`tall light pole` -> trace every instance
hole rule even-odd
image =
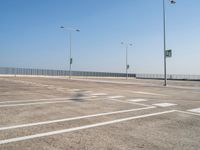
[[[164,38],[163,36],[164,43],[163,47],[164,45],[164,86],[167,86],[167,74],[166,59],[166,11],[165,4],[165,0],[163,0],[163,34]],[[175,4],[177,2],[174,0],[169,0],[171,4]]]
[[[128,78],[128,71],[129,67],[128,62],[128,47],[133,45],[131,43],[127,43],[121,42],[122,45],[125,45],[126,49],[126,81]]]
[[[69,45],[70,49],[69,60],[69,79],[71,79],[71,73],[73,60],[72,57],[72,33],[70,32],[74,31],[79,32],[81,31],[78,29],[68,28],[64,28],[66,27],[62,26],[59,28],[66,29],[68,32],[69,30]]]

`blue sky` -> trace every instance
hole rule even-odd
[[[143,73],[163,73],[163,49],[162,0],[0,0],[0,66],[36,68],[61,69],[68,69],[69,53],[69,32],[63,30],[59,28],[62,25],[70,27],[79,28],[82,32],[72,34],[72,40],[73,70],[101,71],[120,72],[125,72],[125,47],[121,45],[121,41],[134,43],[129,49],[129,56],[130,72]],[[173,50],[173,57],[167,60],[168,73],[175,74],[200,74],[200,0],[177,0],[176,5],[170,5],[166,0],[167,30],[167,48]]]

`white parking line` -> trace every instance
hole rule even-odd
[[[77,92],[82,90],[80,89],[69,89],[68,91],[73,92]]]
[[[117,81],[103,80],[88,79],[73,79],[71,80],[76,80],[80,81],[89,82],[104,83],[118,84],[129,85],[143,85],[152,86],[156,86],[156,87],[159,85],[148,83],[142,83],[136,82],[138,83],[134,82],[129,82]]]
[[[88,93],[89,94],[93,92],[91,91],[84,91],[84,93]]]
[[[63,90],[70,90],[68,88],[60,87],[59,87],[56,89]]]
[[[188,110],[188,111],[196,113],[200,113],[200,108],[194,108],[196,109],[192,109]]]
[[[39,99],[29,100],[31,99],[27,100],[21,100],[7,101],[1,101],[0,104],[7,103],[16,103],[20,102],[18,103],[25,102],[32,102],[36,101],[40,102],[45,101],[60,100],[67,100],[71,99],[68,97],[64,97],[66,98],[55,98],[43,99]]]
[[[13,107],[22,106],[37,105],[49,104],[64,103],[68,103],[73,102],[75,101],[70,101],[69,102],[70,98],[69,100],[65,101],[67,100],[57,101],[46,102],[42,102],[28,103],[14,104],[12,104],[0,105],[0,108],[7,107]],[[80,97],[82,98],[76,98],[76,100],[78,100],[81,99],[80,100],[88,98],[91,98],[89,97]],[[72,97],[71,100],[73,100],[73,99]]]
[[[115,101],[123,103],[126,103],[135,105],[144,106],[148,107],[152,105],[141,104],[141,103],[132,102],[124,100],[113,99],[109,99],[107,100]]]
[[[132,120],[141,118],[145,118],[153,116],[155,116],[163,114],[172,113],[176,111],[177,110],[171,110],[169,111],[158,112],[156,113],[148,114],[137,116],[125,118],[115,120],[104,122],[93,124],[77,127],[73,128],[69,128],[67,129],[54,131],[43,133],[32,135],[25,136],[21,137],[14,138],[2,140],[0,142],[0,146],[1,144],[5,144],[9,143],[22,141],[27,140],[43,137],[54,135],[60,134],[67,133],[80,130],[92,128],[97,127],[113,124],[123,122]]]
[[[105,96],[109,94],[103,93],[95,93],[90,95],[97,96]]]
[[[99,96],[90,96],[90,98],[97,98]]]
[[[166,96],[166,95],[154,93],[145,92],[139,91],[131,91],[131,93],[142,94],[147,95],[160,96]]]
[[[37,99],[29,100],[31,99],[27,100],[13,100],[9,101],[11,100],[7,101],[0,101],[0,104],[12,103],[16,103],[29,102],[41,102],[45,101],[43,102],[47,101],[62,100],[72,100],[75,98],[71,97],[65,97],[61,98],[55,98],[41,99]],[[86,97],[81,97],[84,98],[94,98],[98,96],[88,96]]]
[[[31,85],[35,85],[35,86],[44,86],[45,88],[46,86],[50,86],[45,84],[37,83],[36,82],[24,81],[23,80],[14,80],[14,79],[3,79],[4,81],[14,82],[14,83],[23,83],[23,84],[30,85],[31,84]],[[2,80],[2,79],[1,79]]]
[[[67,103],[72,101],[55,101],[53,102],[42,102],[34,103],[30,103],[16,104],[12,104],[4,105],[0,105],[0,108],[7,107],[12,107],[23,106],[36,105],[49,104],[63,103]]]
[[[131,99],[133,100],[129,100],[127,101],[134,102],[143,102],[148,100],[144,99]]]
[[[168,103],[155,103],[157,104],[153,104],[151,105],[162,107],[168,107],[177,105],[178,104]]]
[[[19,125],[5,127],[1,127],[0,130],[0,131],[5,130],[18,128],[27,127],[39,125],[42,125],[54,123],[63,122],[75,120],[89,118],[103,116],[116,114],[120,114],[125,113],[137,111],[149,109],[152,109],[156,107],[152,106],[150,107],[137,108],[135,109],[124,110],[109,112],[101,113],[97,114],[82,116],[75,117],[71,118],[67,118],[55,120],[40,122],[35,123],[31,123]]]
[[[200,116],[200,114],[189,112],[179,110],[175,110],[178,112],[187,114],[191,115]]]
[[[122,98],[125,96],[110,96],[109,98],[111,99]]]

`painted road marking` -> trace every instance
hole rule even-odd
[[[81,91],[81,89],[69,89],[70,92],[76,92]]]
[[[97,96],[105,96],[109,94],[103,93],[95,93],[90,95]]]
[[[178,104],[168,103],[155,103],[157,104],[153,104],[151,105],[162,107],[168,107],[177,105]]]
[[[139,91],[131,91],[131,93],[141,94],[148,95],[161,96],[166,96],[166,95],[154,93],[145,92]]]
[[[31,84],[36,86],[44,86],[45,87],[50,85],[40,84],[40,83],[36,83],[37,82],[23,81],[23,80],[14,80],[14,79],[3,79],[4,81],[14,82],[14,83],[23,83],[23,84],[29,85]],[[1,79],[2,80],[2,79]]]
[[[119,98],[123,98],[125,96],[111,96],[108,98],[112,99]]]
[[[91,91],[84,91],[84,93],[85,93],[89,94],[93,92]]]
[[[82,116],[75,117],[71,118],[67,118],[55,120],[40,122],[35,123],[31,123],[19,125],[5,127],[1,127],[0,130],[0,131],[5,130],[18,128],[27,127],[41,125],[49,124],[54,123],[63,122],[75,120],[89,118],[103,116],[117,114],[132,112],[137,111],[149,109],[152,109],[156,107],[152,106],[150,107],[137,108],[135,109],[124,110],[109,112],[101,113],[97,114]]]
[[[178,112],[187,114],[191,115],[200,116],[200,114],[195,113],[191,112],[182,111],[178,110],[175,110]]]
[[[192,109],[188,110],[188,111],[196,113],[200,113],[200,108],[194,108],[196,109]]]
[[[68,88],[60,87],[59,87],[56,89],[63,90],[70,90]]]
[[[90,96],[90,98],[97,98],[99,96]]]
[[[152,86],[156,86],[156,87],[159,85],[153,84],[147,83],[149,84],[145,83],[141,83],[137,82],[138,83],[132,82],[127,82],[119,81],[115,81],[101,80],[87,79],[73,79],[71,80],[76,80],[88,82],[91,82],[104,83],[118,84],[133,85],[143,85]]]
[[[7,103],[17,103],[20,102],[18,103],[23,102],[30,102],[39,101],[37,102],[46,101],[59,100],[68,100],[71,98],[67,97],[65,98],[53,98],[45,99],[41,99],[27,100],[21,100],[7,101],[1,101],[0,104]]]
[[[148,100],[144,99],[131,99],[133,100],[129,100],[127,101],[134,102],[143,102]]]
[[[64,92],[69,90],[65,88],[59,88],[59,87],[55,89],[58,91]]]
[[[73,100],[73,98],[72,98],[66,101],[64,100],[60,101],[56,101],[46,102],[42,102],[28,103],[14,104],[12,104],[0,105],[0,108],[7,107],[13,107],[22,106],[37,105],[49,104],[64,103],[75,102],[73,101],[69,101],[69,100]],[[82,97],[80,98],[74,98],[77,100],[81,100],[87,98],[91,98],[89,97]]]
[[[107,100],[115,101],[123,103],[136,105],[149,107],[150,106],[152,105],[148,105],[135,102],[132,102],[124,100],[113,99],[109,99]]]
[[[34,103],[30,103],[16,104],[12,104],[4,105],[0,105],[0,108],[7,107],[12,107],[23,106],[36,105],[49,104],[63,103],[67,103],[72,101],[55,101],[53,102],[42,102]]]
[[[27,140],[43,137],[51,136],[52,135],[56,135],[60,134],[67,133],[80,130],[92,128],[97,127],[108,125],[112,124],[119,123],[132,120],[136,119],[145,118],[149,117],[154,116],[165,114],[172,113],[176,111],[177,110],[171,110],[169,111],[158,112],[156,113],[148,114],[137,116],[125,118],[115,120],[104,122],[93,124],[83,126],[72,128],[70,128],[62,130],[53,131],[44,133],[34,134],[36,135],[31,135],[20,137],[8,139],[2,140],[0,141],[0,145],[3,144],[7,144],[9,143],[22,141]]]
[[[55,98],[41,99],[37,99],[29,100],[31,99],[27,100],[17,100],[9,101],[11,100],[7,101],[0,101],[0,104],[11,103],[15,103],[30,102],[41,102],[46,101],[61,100],[71,100],[75,99],[71,97],[72,98],[68,97],[63,98],[65,97],[61,98]],[[85,98],[94,98],[98,96],[88,96],[86,97],[82,97]]]

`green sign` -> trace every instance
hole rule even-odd
[[[72,64],[73,60],[74,59],[70,58],[70,64]]]
[[[172,57],[172,50],[166,50],[165,52],[165,56],[169,58]]]
[[[131,68],[130,67],[130,65],[127,65],[127,69]]]

